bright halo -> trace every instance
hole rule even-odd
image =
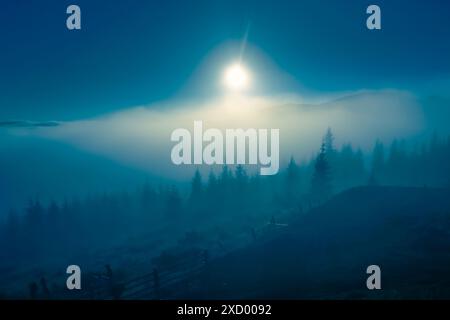
[[[249,82],[249,75],[246,69],[240,64],[236,63],[237,64],[232,65],[226,69],[225,74],[225,83],[227,87],[233,90],[240,90],[244,89],[248,86]]]

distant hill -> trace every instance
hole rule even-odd
[[[252,245],[212,262],[207,271],[197,279],[202,284],[197,291],[185,294],[190,297],[207,298],[319,298],[357,299],[378,298],[450,298],[450,190],[444,189],[389,187],[357,187],[339,194],[323,205],[299,216],[290,226],[269,232]],[[372,264],[380,265],[382,275],[382,291],[369,291],[366,287],[366,267]]]
[[[32,136],[4,136],[0,131],[0,222],[4,218],[10,209],[22,210],[30,199],[38,199],[46,203],[51,200],[61,202],[65,199],[72,200],[75,196],[82,200],[85,196],[99,193],[126,190],[143,185],[146,180],[162,181],[161,179],[141,170],[135,169],[102,156],[93,154],[63,143]]]

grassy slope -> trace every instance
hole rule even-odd
[[[272,231],[252,245],[211,263],[207,272],[198,279],[201,289],[188,292],[183,296],[206,298],[433,298],[450,298],[450,191],[442,189],[390,187],[360,187],[343,192],[325,204],[299,217],[288,227]],[[375,292],[366,289],[366,267],[372,264],[380,265],[382,272],[382,290]]]

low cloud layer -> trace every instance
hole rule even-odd
[[[309,159],[319,148],[322,136],[327,128],[331,127],[336,137],[336,144],[350,143],[365,150],[370,149],[377,138],[387,142],[396,137],[406,138],[419,134],[424,128],[424,119],[421,108],[414,97],[406,92],[391,90],[359,92],[319,104],[308,104],[300,97],[254,97],[230,96],[215,100],[199,103],[167,102],[163,104],[129,109],[97,118],[63,123],[59,126],[40,128],[35,132],[41,136],[72,144],[83,150],[109,157],[122,163],[170,178],[183,178],[192,174],[194,167],[175,166],[171,161],[170,154],[174,143],[170,141],[171,132],[178,128],[186,128],[192,131],[194,120],[202,120],[205,128],[217,128],[223,130],[227,128],[273,128],[280,129],[280,160],[282,165],[292,155],[299,160]]]
[[[1,127],[8,128],[23,128],[42,127],[54,127],[60,125],[60,123],[55,121],[46,121],[40,122],[21,120],[13,120],[9,121],[0,121],[0,129]]]

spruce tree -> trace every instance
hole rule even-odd
[[[330,173],[329,165],[327,157],[326,148],[325,142],[323,142],[318,156],[317,157],[315,162],[314,171],[311,184],[311,194],[312,200],[316,203],[321,203],[325,201],[330,197],[332,193]]]

